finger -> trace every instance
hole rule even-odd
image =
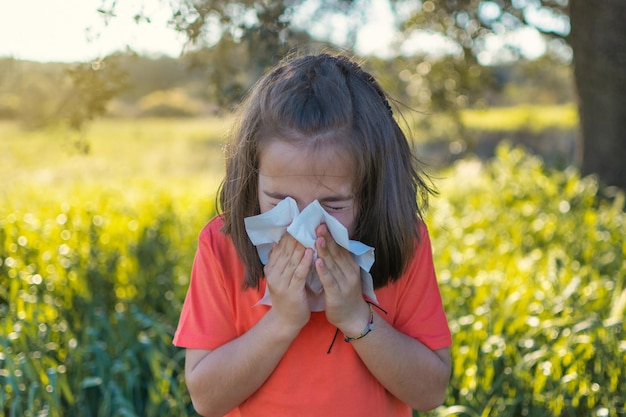
[[[304,247],[291,236],[281,238],[280,242],[274,245],[270,255],[270,259],[264,270],[265,275],[269,283],[275,290],[286,289],[290,286],[294,271],[298,266],[304,255]],[[311,261],[309,260],[309,266]]]
[[[324,288],[325,292],[330,293],[338,291],[340,292],[341,290],[339,283],[327,267],[327,265],[323,258],[318,258],[315,262],[316,271],[321,282]]]
[[[304,246],[294,239],[293,238],[294,245],[290,246],[291,252],[285,254],[285,263],[283,273],[293,279],[293,276],[299,268],[302,269],[301,264],[303,263],[306,256],[306,249]],[[312,252],[309,258],[307,266],[310,268],[312,257]]]
[[[343,249],[339,244],[337,244],[335,240],[331,234],[326,224],[323,223],[316,228],[316,237],[324,237],[326,243],[325,250],[329,253],[333,255],[337,254],[337,253]]]
[[[305,285],[306,279],[312,266],[313,256],[313,250],[308,248],[304,250],[304,253],[299,263],[293,272],[291,281],[289,286],[295,285],[299,287],[303,287]]]
[[[323,259],[323,266],[326,273],[334,276],[337,269],[334,257],[330,253],[327,246],[327,240],[325,236],[317,237],[315,244],[318,255],[318,259]]]
[[[324,260],[326,268],[336,279],[341,280],[343,276],[351,275],[358,271],[358,265],[348,250],[336,244],[336,243],[329,234],[327,234],[320,237],[316,240],[316,248],[318,251],[318,256]]]
[[[298,243],[292,236],[288,234],[284,234],[281,238],[279,242],[273,245],[273,248],[270,254],[270,259],[268,264],[279,271],[284,271],[289,261],[291,256],[296,248]]]

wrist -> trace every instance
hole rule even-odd
[[[270,325],[269,331],[278,341],[282,340],[290,343],[299,333],[306,323],[305,321],[302,325],[293,322],[293,321],[284,320],[282,316],[276,312],[275,308],[271,308],[264,317],[269,327]]]
[[[360,339],[364,337],[373,330],[374,326],[374,314],[373,309],[371,303],[367,302],[366,304],[367,308],[365,311],[365,316],[360,312],[360,319],[350,326],[341,329],[344,336],[344,341],[349,342]],[[365,317],[365,320],[362,318]]]

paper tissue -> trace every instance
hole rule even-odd
[[[256,247],[261,261],[264,265],[268,263],[269,254],[274,243],[278,243],[280,239],[285,232],[289,233],[305,247],[315,249],[315,228],[325,222],[331,235],[337,244],[349,250],[361,269],[361,279],[363,294],[373,302],[377,302],[373,287],[373,281],[369,271],[374,262],[374,248],[357,241],[349,240],[348,231],[337,219],[327,213],[316,199],[300,212],[294,199],[288,197],[281,201],[271,210],[261,214],[244,219],[246,230],[251,241]],[[311,311],[324,311],[324,290],[313,264],[306,281],[306,290]],[[272,305],[268,288],[258,304]],[[313,259],[317,258],[316,251]]]

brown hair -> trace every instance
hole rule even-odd
[[[244,228],[244,218],[260,213],[257,190],[259,155],[264,144],[273,137],[317,147],[324,143],[340,143],[355,163],[355,195],[359,208],[354,232],[351,237],[375,248],[376,259],[371,271],[376,289],[399,278],[413,254],[424,208],[432,189],[412,152],[405,135],[393,117],[386,95],[374,78],[348,57],[323,53],[292,58],[281,62],[255,84],[239,108],[237,121],[231,134],[231,141],[226,150],[226,176],[220,188],[219,199],[225,223],[222,232],[231,235],[236,249],[246,268],[245,287],[257,287],[263,275],[263,268],[255,248],[250,241]]]

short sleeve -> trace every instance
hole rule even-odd
[[[241,275],[242,267],[237,257],[231,240],[220,231],[222,222],[217,218],[209,223],[200,233],[197,249],[192,268],[190,284],[183,306],[173,343],[180,347],[212,350],[237,336],[233,318],[232,294],[233,288],[240,288],[234,281],[241,282],[235,278]]]
[[[418,340],[432,350],[448,347],[453,343],[439,288],[433,258],[431,245],[427,227],[423,225],[420,231],[420,238],[415,244],[415,252],[406,270],[398,281],[380,290],[379,300],[390,309],[388,320],[396,329]]]

